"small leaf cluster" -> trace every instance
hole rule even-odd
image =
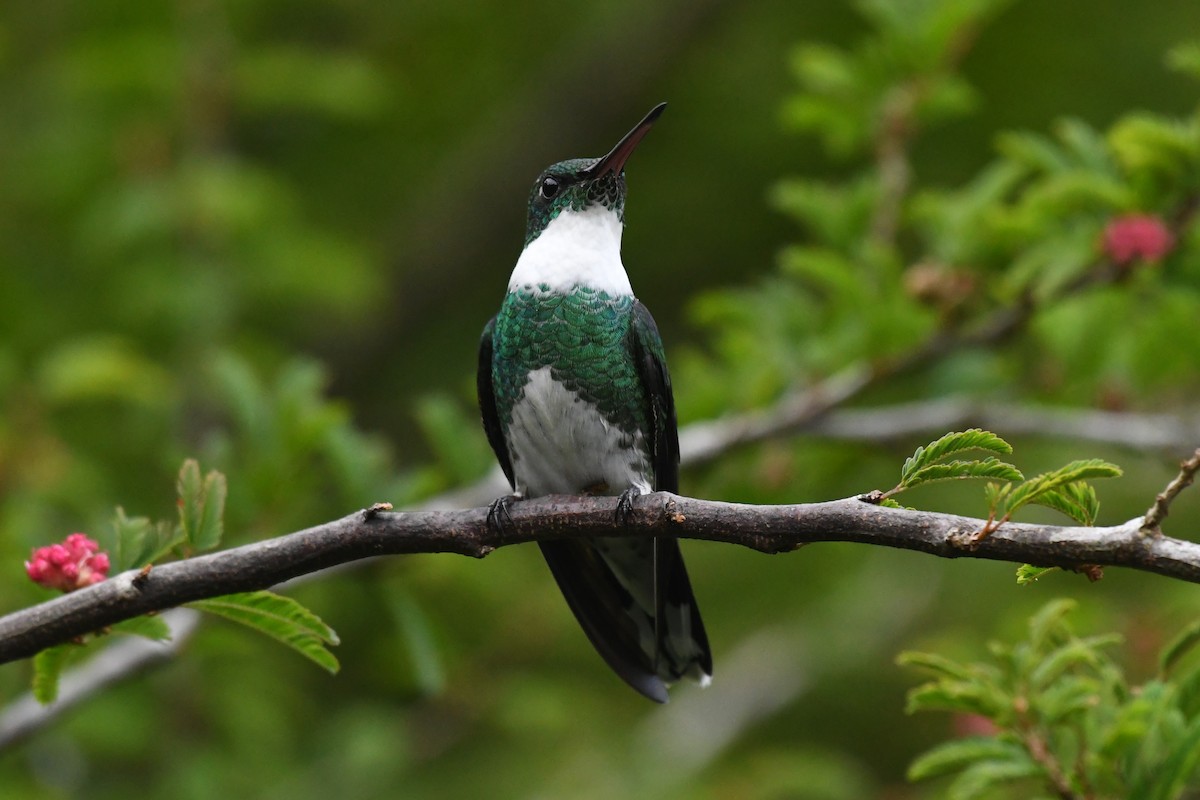
[[[953,775],[945,795],[953,800],[996,796],[997,789],[1008,788],[1017,797],[1177,799],[1200,784],[1200,667],[1181,668],[1184,658],[1200,639],[1200,623],[1190,627],[1163,650],[1159,675],[1139,685],[1132,685],[1106,649],[1121,641],[1119,635],[1077,636],[1065,620],[1075,604],[1069,600],[1052,601],[1030,619],[1027,638],[1014,644],[992,643],[988,662],[963,663],[930,653],[906,652],[897,660],[931,674],[933,679],[909,691],[907,711],[948,711],[974,721],[971,727],[991,732],[945,741],[917,758],[908,769],[911,781]]]
[[[175,522],[163,520],[153,521],[146,517],[128,517],[123,508],[118,507],[113,521],[114,565],[117,570],[139,568],[169,559],[184,557],[215,549],[220,543],[223,533],[223,518],[228,491],[226,477],[215,469],[202,476],[199,464],[195,459],[187,459],[178,473],[177,482],[179,520]]]
[[[1017,510],[1029,504],[1042,505],[1061,512],[1082,525],[1094,525],[1099,509],[1099,500],[1088,480],[1121,476],[1120,467],[1099,459],[1075,460],[1057,469],[1026,480],[1022,472],[1010,463],[1000,461],[994,454],[982,459],[946,459],[970,450],[981,450],[1001,455],[1012,454],[1012,446],[995,434],[978,428],[960,432],[951,432],[916,450],[903,464],[900,483],[882,495],[885,500],[917,486],[941,481],[978,478],[992,479],[985,488],[989,505],[989,532],[1010,519]]]
[[[1076,461],[1018,484],[987,484],[987,493],[990,507],[989,516],[1001,522],[1006,521],[1020,508],[1029,504],[1038,504],[1057,510],[1085,526],[1093,525],[1098,514],[1099,504],[1094,488],[1085,481],[1092,479],[1118,477],[1122,474],[1121,468],[1100,459],[1087,459]]]

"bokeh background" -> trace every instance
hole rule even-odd
[[[775,278],[779,252],[809,235],[779,208],[777,186],[790,177],[836,180],[870,157],[839,159],[788,122],[799,43],[849,47],[869,30],[854,3],[816,0],[464,3],[278,0],[49,1],[0,7],[0,605],[5,612],[47,598],[23,576],[29,550],[77,530],[109,536],[114,508],[161,519],[174,514],[174,475],[186,456],[229,476],[228,542],[246,542],[314,524],[380,500],[408,505],[476,481],[493,467],[473,406],[475,346],[521,248],[528,183],[549,162],[604,152],[657,101],[671,105],[629,164],[625,265],[664,333],[683,423],[761,406],[822,374],[738,373],[760,353],[725,347],[723,303]],[[1061,575],[1018,589],[1011,567],[832,544],[776,558],[706,542],[684,546],[715,652],[713,687],[681,686],[661,709],[625,689],[589,648],[533,547],[506,548],[479,562],[444,555],[391,559],[296,588],[296,595],[340,632],[342,672],[333,678],[274,644],[221,622],[206,623],[179,659],[116,685],[0,757],[5,798],[632,797],[937,797],[938,785],[909,786],[903,769],[918,752],[952,733],[953,718],[904,715],[904,693],[917,679],[892,661],[906,647],[982,656],[987,638],[1018,633],[1030,611],[1058,594],[1081,598],[1080,627],[1123,632],[1130,675],[1147,675],[1161,642],[1200,614],[1200,589],[1114,569],[1098,585]],[[1068,115],[1102,129],[1132,108],[1182,116],[1196,110],[1196,83],[1164,68],[1165,50],[1200,29],[1195,0],[1028,0],[1007,5],[979,30],[960,70],[976,91],[970,112],[929,129],[912,147],[913,174],[923,187],[960,186],[995,157],[999,131],[1049,128]],[[851,443],[803,435],[735,451],[682,477],[683,492],[727,500],[804,502],[892,486],[904,456],[938,432],[899,441]],[[1162,410],[1195,404],[1196,360],[1145,389],[1133,371],[1119,380],[1049,379],[1037,348],[1015,346],[997,396],[1074,406]],[[1127,477],[1100,485],[1102,524],[1137,516],[1174,472],[1174,452],[1117,449],[1050,437],[1015,438],[1017,462],[1029,475],[1075,458],[1104,457],[1123,465]],[[986,400],[995,357],[979,353],[862,399],[867,405],[971,390]],[[908,502],[928,508],[986,514],[979,486],[924,491]],[[0,698],[14,700],[28,686],[28,664],[0,668]],[[1196,531],[1200,504],[1184,495],[1168,529],[1184,538]]]

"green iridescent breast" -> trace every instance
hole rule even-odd
[[[569,294],[554,293],[545,288],[513,290],[506,297],[497,318],[493,336],[493,378],[498,416],[507,432],[513,409],[523,394],[530,373],[549,366],[552,378],[587,402],[594,404],[605,417],[625,431],[647,430],[644,390],[626,344],[635,300],[630,296],[610,296],[605,292],[585,287],[575,287]]]

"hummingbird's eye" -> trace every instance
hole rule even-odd
[[[549,200],[554,198],[559,191],[560,187],[559,181],[553,177],[547,176],[541,182],[539,193],[542,199]]]

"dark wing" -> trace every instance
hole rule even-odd
[[[671,383],[665,360],[663,345],[656,325],[650,312],[637,300],[634,305],[632,322],[629,334],[636,365],[642,383],[646,390],[649,406],[647,415],[650,426],[647,436],[651,451],[655,478],[653,487],[659,491],[678,492],[679,447],[676,414]]]
[[[649,429],[648,436],[655,476],[654,488],[659,491],[678,492],[679,441],[673,393],[662,341],[652,315],[640,302],[635,302],[630,333],[632,350],[642,384],[647,389]],[[654,543],[657,661],[661,662],[669,640],[686,630],[699,654],[695,662],[708,677],[712,675],[712,657],[705,631],[676,538],[656,537]],[[681,673],[690,669],[689,665],[676,663],[656,663],[656,670]]]
[[[480,342],[477,375],[477,393],[483,424],[487,438],[511,486],[515,487],[513,470],[496,404],[492,370],[493,348],[493,335],[497,317],[493,317],[484,328]]]

